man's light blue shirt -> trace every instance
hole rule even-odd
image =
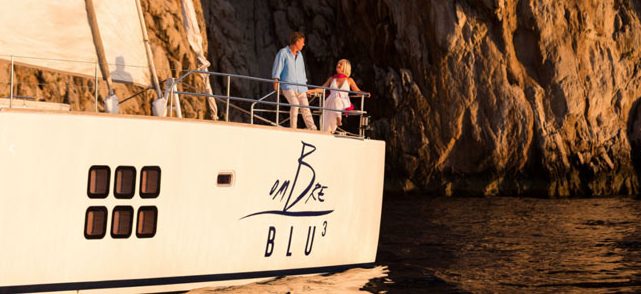
[[[302,52],[298,51],[297,56],[293,55],[288,45],[277,52],[272,69],[272,78],[274,79],[278,78],[281,82],[288,82],[300,84],[307,84],[307,80],[304,62]],[[280,83],[281,89],[288,90],[294,90],[300,93],[306,92],[309,89],[305,86],[290,85],[282,83]]]

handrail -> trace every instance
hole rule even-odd
[[[226,102],[225,113],[225,120],[230,121],[230,107],[249,115],[251,124],[255,124],[255,119],[278,127],[290,119],[280,121],[281,105],[286,106],[304,108],[312,110],[319,110],[321,114],[325,111],[354,114],[360,116],[359,136],[364,138],[364,131],[368,123],[364,106],[365,98],[372,96],[367,92],[338,89],[323,86],[303,84],[283,81],[279,81],[279,86],[275,90],[257,99],[235,97],[231,95],[231,78],[264,83],[273,83],[275,79],[268,79],[229,73],[212,72],[200,69],[183,72],[178,79],[172,78],[168,79],[167,91],[164,96],[167,100],[164,109],[169,104],[169,113],[173,113],[173,108],[176,106],[178,113],[180,104],[178,95],[186,95],[212,97],[218,101]],[[328,108],[324,106],[326,92],[322,90],[318,104],[319,106],[292,104],[281,102],[281,85],[286,85],[307,87],[313,89],[321,89],[348,93],[351,98],[361,98],[360,110],[349,110]],[[194,74],[200,74],[225,78],[226,90],[224,95],[205,94],[183,91],[178,91],[177,84],[184,82],[185,78]],[[90,63],[94,65],[93,76],[94,83],[93,88],[95,111],[98,112],[98,98],[100,85],[98,67],[95,61],[55,59],[0,54],[0,56],[10,58],[9,108],[12,108],[14,98],[21,98],[14,89],[15,64],[19,64],[15,58],[24,58],[41,59],[62,62]],[[256,108],[258,104],[275,106],[275,121],[259,116],[255,112],[274,112],[267,108]],[[248,112],[246,105],[242,108],[231,104],[231,101],[249,102],[251,105]],[[319,126],[324,125],[322,114],[319,120]],[[275,95],[275,102],[266,100]],[[312,115],[317,116],[319,112],[313,111]],[[139,67],[134,65],[126,65],[130,67]],[[175,102],[168,103],[175,99]]]
[[[10,107],[8,108],[12,108],[13,104],[14,92],[13,88],[14,84],[14,74],[15,76],[14,70],[15,72],[14,56],[11,56],[11,60],[10,77]]]
[[[274,83],[273,79],[260,78],[242,75],[226,73],[214,72],[199,70],[191,70],[179,77],[176,81],[181,81],[188,76],[195,73],[206,74],[216,76],[220,76],[236,78],[249,80],[253,81]],[[280,84],[283,84],[297,86],[302,86],[312,88],[321,88],[327,90],[333,90],[342,92],[346,92],[359,95],[364,95],[370,98],[371,94],[367,92],[346,90],[338,89],[316,85],[295,83],[283,81],[279,81]]]
[[[262,121],[267,121],[270,125],[280,126],[280,104],[292,107],[306,108],[312,110],[328,111],[354,114],[360,116],[358,137],[364,138],[365,134],[365,130],[368,124],[367,113],[364,109],[365,97],[372,97],[368,92],[345,90],[321,86],[279,81],[279,86],[276,90],[269,93],[258,99],[251,98],[237,97],[231,95],[231,78],[267,83],[273,83],[274,79],[268,79],[248,76],[228,73],[213,72],[202,70],[192,70],[185,73],[178,78],[171,80],[171,89],[190,75],[195,74],[203,74],[225,78],[226,84],[225,95],[221,95],[205,93],[199,93],[174,90],[172,94],[206,97],[211,97],[219,101],[223,101],[226,103],[225,120],[229,122],[229,112],[231,101],[246,102],[250,102],[251,104],[249,113],[250,117],[250,124],[254,124],[254,117],[258,118]],[[299,86],[311,88],[345,92],[349,94],[351,98],[361,97],[360,110],[350,110],[336,109],[324,107],[325,91],[322,92],[322,97],[319,102],[320,106],[303,105],[284,103],[280,103],[280,84]],[[276,107],[276,117],[274,122],[268,120],[255,114],[256,111],[270,111],[266,109],[255,109],[256,104],[271,105]],[[276,93],[276,102],[265,100]],[[236,106],[231,106],[245,113],[249,112]],[[323,119],[321,115],[320,124],[323,125]]]
[[[41,60],[59,63],[93,64],[94,66],[93,80],[94,80],[93,90],[95,108],[95,112],[99,112],[98,105],[98,101],[100,85],[99,76],[98,61],[56,58],[40,57],[22,55],[8,54],[0,54],[0,59],[2,59],[10,61],[10,80],[9,85],[10,89],[8,98],[10,99],[9,108],[12,108],[13,97],[16,97],[14,87],[16,82],[15,79],[16,65],[22,65],[26,63],[19,61],[21,60]],[[127,64],[123,66],[126,68],[144,68],[147,66],[143,66]],[[87,74],[70,74],[73,76],[78,75],[78,76],[87,77]],[[115,66],[115,63],[106,63],[110,66]]]
[[[253,116],[266,123],[270,124],[274,126],[278,126],[276,124],[268,119],[262,117],[254,114],[252,117],[253,120]],[[246,114],[250,114],[248,111],[238,106],[231,104],[229,106],[241,112]],[[215,96],[214,98],[216,98]]]
[[[250,117],[250,121],[252,125],[254,121],[254,108],[256,104],[262,101],[270,96],[276,92],[274,91],[273,91],[268,94],[257,100],[255,101],[257,102],[252,103],[250,110],[251,115]]]
[[[186,92],[182,91],[176,91],[173,93],[178,94],[205,97],[212,97],[217,99],[224,100],[223,101],[227,99],[245,102],[253,102],[257,99],[239,97],[223,95],[212,94],[202,93]],[[350,113],[361,113],[361,110],[351,110],[349,111],[322,107],[305,105],[293,104],[287,104],[288,106],[292,106],[302,108],[314,109],[331,111],[335,112]],[[277,102],[263,101],[260,103],[270,105],[275,105],[279,104]]]

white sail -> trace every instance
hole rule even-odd
[[[48,1],[36,0],[0,0],[0,59],[9,60],[13,57],[14,62],[40,68],[44,68],[86,76],[101,75],[97,62],[96,51],[87,17],[85,0],[52,0]],[[151,84],[149,69],[146,56],[141,25],[135,0],[95,0],[94,4],[108,63],[113,81],[130,82],[146,86]]]
[[[207,71],[210,64],[205,55],[202,35],[198,23],[194,5],[192,0],[182,0],[182,8],[184,20],[183,24],[185,28],[190,46],[196,55],[199,62],[199,69]],[[217,105],[215,99],[212,97],[208,97],[207,101],[212,113],[212,119],[216,120],[218,119],[217,110]],[[203,78],[206,90],[208,94],[212,95],[213,91],[211,87],[209,76],[208,74],[202,74],[201,77]]]

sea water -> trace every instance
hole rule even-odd
[[[361,292],[422,293],[602,293],[641,292],[641,200],[623,197],[578,199],[546,199],[507,197],[471,198],[385,195],[376,269],[356,269],[331,275],[317,275],[276,279],[270,282],[231,288],[201,289],[199,293],[225,292],[230,293],[356,293]]]

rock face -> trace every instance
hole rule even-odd
[[[286,44],[287,34],[295,29],[305,32],[307,46],[304,50],[311,84],[320,84],[330,75],[337,60],[345,57],[352,61],[354,79],[375,97],[366,106],[373,119],[372,137],[387,141],[386,189],[452,195],[527,195],[548,196],[636,194],[639,190],[638,170],[641,165],[641,114],[637,102],[641,94],[640,85],[641,5],[633,1],[558,1],[508,0],[452,1],[386,0],[288,1],[212,0],[203,2],[210,43],[210,56],[215,70],[268,77],[274,52]],[[238,90],[259,95],[261,89],[238,86]]]
[[[299,30],[306,34],[305,56],[310,84],[322,84],[333,71],[336,61],[347,57],[353,65],[353,77],[363,90],[372,92],[374,97],[365,105],[372,118],[371,137],[387,141],[386,190],[413,191],[449,195],[505,195],[572,196],[635,194],[639,192],[639,172],[641,168],[641,86],[641,5],[635,1],[503,0],[411,0],[403,1],[381,0],[267,0],[209,0],[195,3],[207,28],[211,70],[269,78],[274,53],[286,45],[289,32]],[[182,70],[196,67],[196,58],[190,51],[183,28],[180,1],[142,1],[157,66],[161,77],[178,76]],[[93,81],[19,67],[17,93],[23,95],[70,103],[74,110],[94,111]],[[259,98],[271,90],[268,84],[234,81],[231,88],[234,95]],[[123,113],[148,114],[155,95],[148,91],[124,103]],[[207,118],[206,102],[201,98],[188,97],[182,101],[186,117]],[[123,98],[142,90],[121,85],[116,91]],[[223,79],[214,79],[214,90],[219,93],[225,89]],[[192,87],[203,88],[198,80],[191,80]],[[2,88],[0,94],[7,95],[9,90]],[[6,63],[0,72],[8,72]]]

